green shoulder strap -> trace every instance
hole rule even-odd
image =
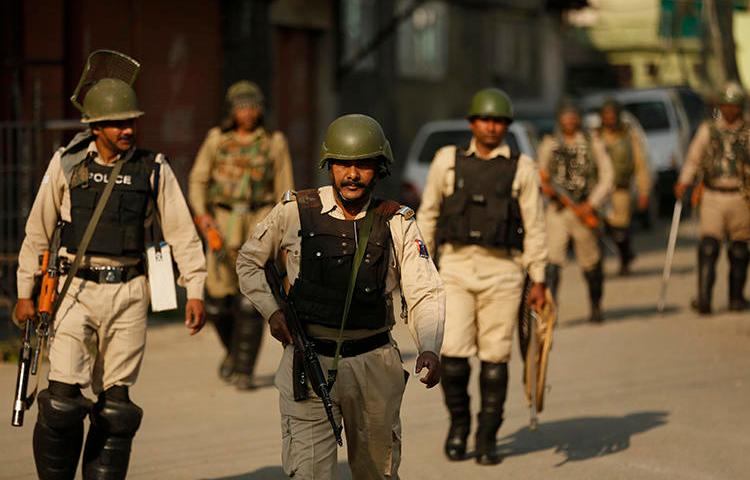
[[[75,258],[69,270],[65,281],[53,305],[51,325],[54,325],[55,316],[79,268],[96,228],[105,207],[115,185],[124,163],[124,157],[120,157],[115,164],[109,176],[109,180],[103,191],[99,201],[86,228],[80,244],[79,244]]]
[[[340,328],[333,363],[329,373],[329,384],[332,384],[335,378],[341,351],[343,333],[348,319],[354,289],[359,269],[363,260],[365,252],[374,221],[375,212],[374,201],[373,201],[367,211],[360,230],[358,241],[352,265]]]

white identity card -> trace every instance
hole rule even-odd
[[[148,269],[148,277],[150,289],[151,301],[151,307],[153,312],[158,312],[177,308],[177,303],[174,273],[170,246],[165,242],[161,242],[159,251],[158,252],[155,245],[151,245],[146,249]]]

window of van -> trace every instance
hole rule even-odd
[[[448,145],[468,146],[472,137],[471,130],[454,130],[438,131],[434,132],[427,137],[418,158],[419,164],[431,164],[436,152],[441,148]],[[515,136],[512,132],[506,132],[505,141],[513,148],[519,150],[518,142]]]
[[[657,130],[666,130],[670,129],[670,125],[665,105],[662,101],[651,101],[649,102],[641,102],[625,103],[624,108],[634,115],[638,120],[643,128],[647,132]]]

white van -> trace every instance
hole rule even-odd
[[[649,151],[649,160],[654,180],[655,197],[660,215],[670,215],[673,202],[672,188],[682,166],[689,143],[699,124],[705,117],[706,109],[701,97],[695,92],[685,87],[669,87],[667,88],[631,89],[592,93],[581,98],[581,106],[585,114],[597,111],[607,98],[614,98],[622,104],[623,108],[635,116],[646,134]]]
[[[428,122],[421,127],[411,144],[407,156],[402,176],[401,202],[416,209],[419,205],[430,166],[436,152],[441,148],[448,145],[468,146],[472,137],[468,121],[464,119],[456,119]],[[522,121],[514,121],[510,126],[504,141],[524,154],[535,157],[536,145],[536,136],[534,128],[530,123]]]

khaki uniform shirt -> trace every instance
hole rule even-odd
[[[386,299],[396,308],[391,308],[386,331],[392,327],[401,305],[399,290],[403,293],[406,302],[408,327],[420,352],[429,351],[439,354],[442,343],[445,312],[445,295],[442,282],[431,259],[420,255],[421,236],[414,219],[397,214],[388,222],[392,240],[392,249],[386,281]],[[279,307],[268,286],[263,268],[268,259],[275,258],[284,250],[287,254],[286,266],[289,282],[293,284],[299,274],[300,265],[301,241],[299,234],[301,227],[297,203],[292,201],[276,205],[266,219],[258,225],[252,235],[240,250],[237,262],[237,270],[241,291],[267,320]],[[319,189],[322,206],[321,212],[343,221],[345,217],[335,201],[332,186],[324,186]],[[308,325],[308,332],[311,336],[324,339],[337,340],[339,330],[316,325]],[[345,330],[345,339],[363,338],[378,332],[371,330]],[[366,207],[356,216],[355,221],[362,220],[366,214]]]
[[[525,229],[524,244],[524,253],[516,256],[515,260],[524,266],[533,282],[544,282],[544,273],[547,260],[547,241],[543,199],[541,194],[539,174],[532,158],[522,154],[519,158],[518,165],[512,185],[512,196],[518,199]],[[419,227],[424,236],[430,252],[435,252],[437,223],[440,213],[443,199],[453,194],[455,181],[455,146],[448,146],[440,149],[436,154],[431,165],[417,218]],[[487,269],[493,269],[496,261],[501,262],[507,258],[506,250],[477,245],[454,245],[447,243],[441,247],[440,255],[457,255],[469,258],[487,258]],[[501,155],[507,158],[510,154],[510,148],[504,144],[489,153],[491,158]],[[477,154],[475,140],[472,138],[467,154]]]
[[[214,159],[219,145],[223,138],[229,135],[237,135],[232,131],[223,133],[217,126],[209,131],[199,151],[189,177],[189,201],[195,215],[203,215],[207,213],[209,205],[208,192],[213,179],[213,170]],[[274,197],[277,201],[284,192],[293,189],[292,163],[286,139],[281,132],[274,132],[271,136],[269,154],[274,164]],[[251,143],[257,136],[269,134],[260,126],[245,139],[238,140],[244,143]]]
[[[157,205],[159,210],[164,238],[171,248],[180,273],[177,284],[186,287],[188,299],[203,299],[203,292],[206,275],[205,257],[188,208],[174,173],[162,154],[157,157],[161,164]],[[24,240],[19,255],[19,265],[17,273],[18,298],[31,298],[34,285],[34,274],[40,269],[39,256],[47,249],[58,219],[71,222],[71,203],[69,186],[61,168],[61,149],[54,154],[44,176],[27,221]],[[82,267],[91,266],[119,266],[137,263],[138,260],[131,257],[92,256],[86,255],[81,263]],[[100,158],[93,140],[88,147],[89,154],[95,155],[95,161],[102,165],[106,165]],[[76,256],[67,253],[63,246],[60,253],[71,260]],[[125,156],[131,156],[135,149],[130,149]]]
[[[634,169],[633,173],[637,190],[640,195],[650,195],[652,183],[646,149],[643,139],[635,129],[631,127],[627,131],[631,136],[632,153]],[[617,142],[620,137],[625,134],[625,130],[618,130],[612,131],[602,128],[600,131],[600,135],[606,146],[612,143]]]
[[[704,122],[698,129],[689,147],[686,157],[685,163],[679,177],[679,183],[686,184],[692,183],[707,153],[711,141],[710,122]],[[712,184],[717,187],[730,188],[735,188],[741,185],[739,178],[726,177],[724,178],[720,177],[712,180]],[[716,122],[716,126],[721,130],[735,130],[739,128],[744,124],[741,118],[732,124],[728,124],[721,116]]]
[[[614,172],[611,161],[604,145],[599,136],[594,134],[590,137],[591,141],[592,155],[597,167],[597,182],[592,188],[587,201],[594,209],[598,208],[606,201],[612,190],[614,185]],[[555,136],[547,135],[543,140],[538,150],[539,169],[548,172],[548,168],[557,142]],[[584,141],[584,134],[580,130],[576,135],[574,142],[580,142]]]

